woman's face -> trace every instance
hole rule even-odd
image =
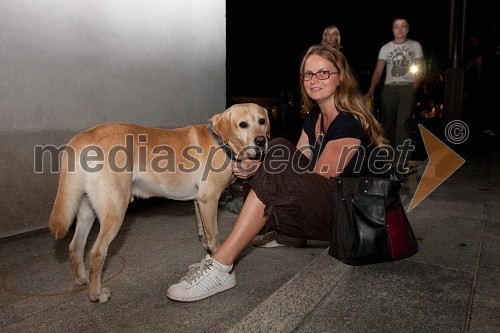
[[[332,29],[328,29],[326,33],[325,34],[325,40],[328,45],[335,45],[337,41],[339,34],[338,32]]]
[[[335,90],[339,84],[339,80],[338,69],[328,60],[318,55],[313,54],[307,58],[304,64],[304,73],[318,73],[312,76],[311,80],[304,80],[303,83],[307,95],[314,101],[319,102],[331,98],[334,94]],[[321,76],[321,72],[325,72],[325,71],[330,73],[329,78],[320,80],[317,76]]]

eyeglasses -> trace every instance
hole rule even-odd
[[[340,72],[321,71],[319,71],[315,73],[309,72],[300,73],[300,77],[303,81],[307,81],[311,80],[313,76],[317,76],[315,77],[320,80],[325,80],[329,78],[330,78],[330,76],[334,74],[338,74]]]

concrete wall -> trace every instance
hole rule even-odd
[[[34,145],[62,145],[78,131],[102,122],[123,121],[158,127],[173,128],[196,123],[205,123],[212,114],[222,112],[225,107],[225,0],[219,0],[42,0],[1,0],[0,8],[0,237],[46,227],[57,187],[57,174],[51,174],[49,161],[44,161],[44,173],[34,173]]]

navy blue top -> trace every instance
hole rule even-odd
[[[368,159],[373,149],[373,145],[369,145],[369,139],[364,131],[360,122],[354,117],[352,113],[340,111],[338,115],[332,122],[324,134],[323,145],[316,144],[317,138],[315,134],[315,127],[320,113],[319,109],[313,109],[305,119],[303,127],[304,132],[308,135],[309,143],[313,152],[311,160],[311,169],[315,165],[319,156],[322,152],[328,141],[344,138],[355,138],[360,140],[360,146],[351,160],[339,176],[352,177],[366,176],[370,174],[368,167]]]

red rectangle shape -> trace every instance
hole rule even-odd
[[[411,250],[411,246],[406,224],[404,212],[402,207],[400,208],[386,212],[386,226],[390,247],[390,254],[393,259],[397,259],[402,257],[408,254]]]

